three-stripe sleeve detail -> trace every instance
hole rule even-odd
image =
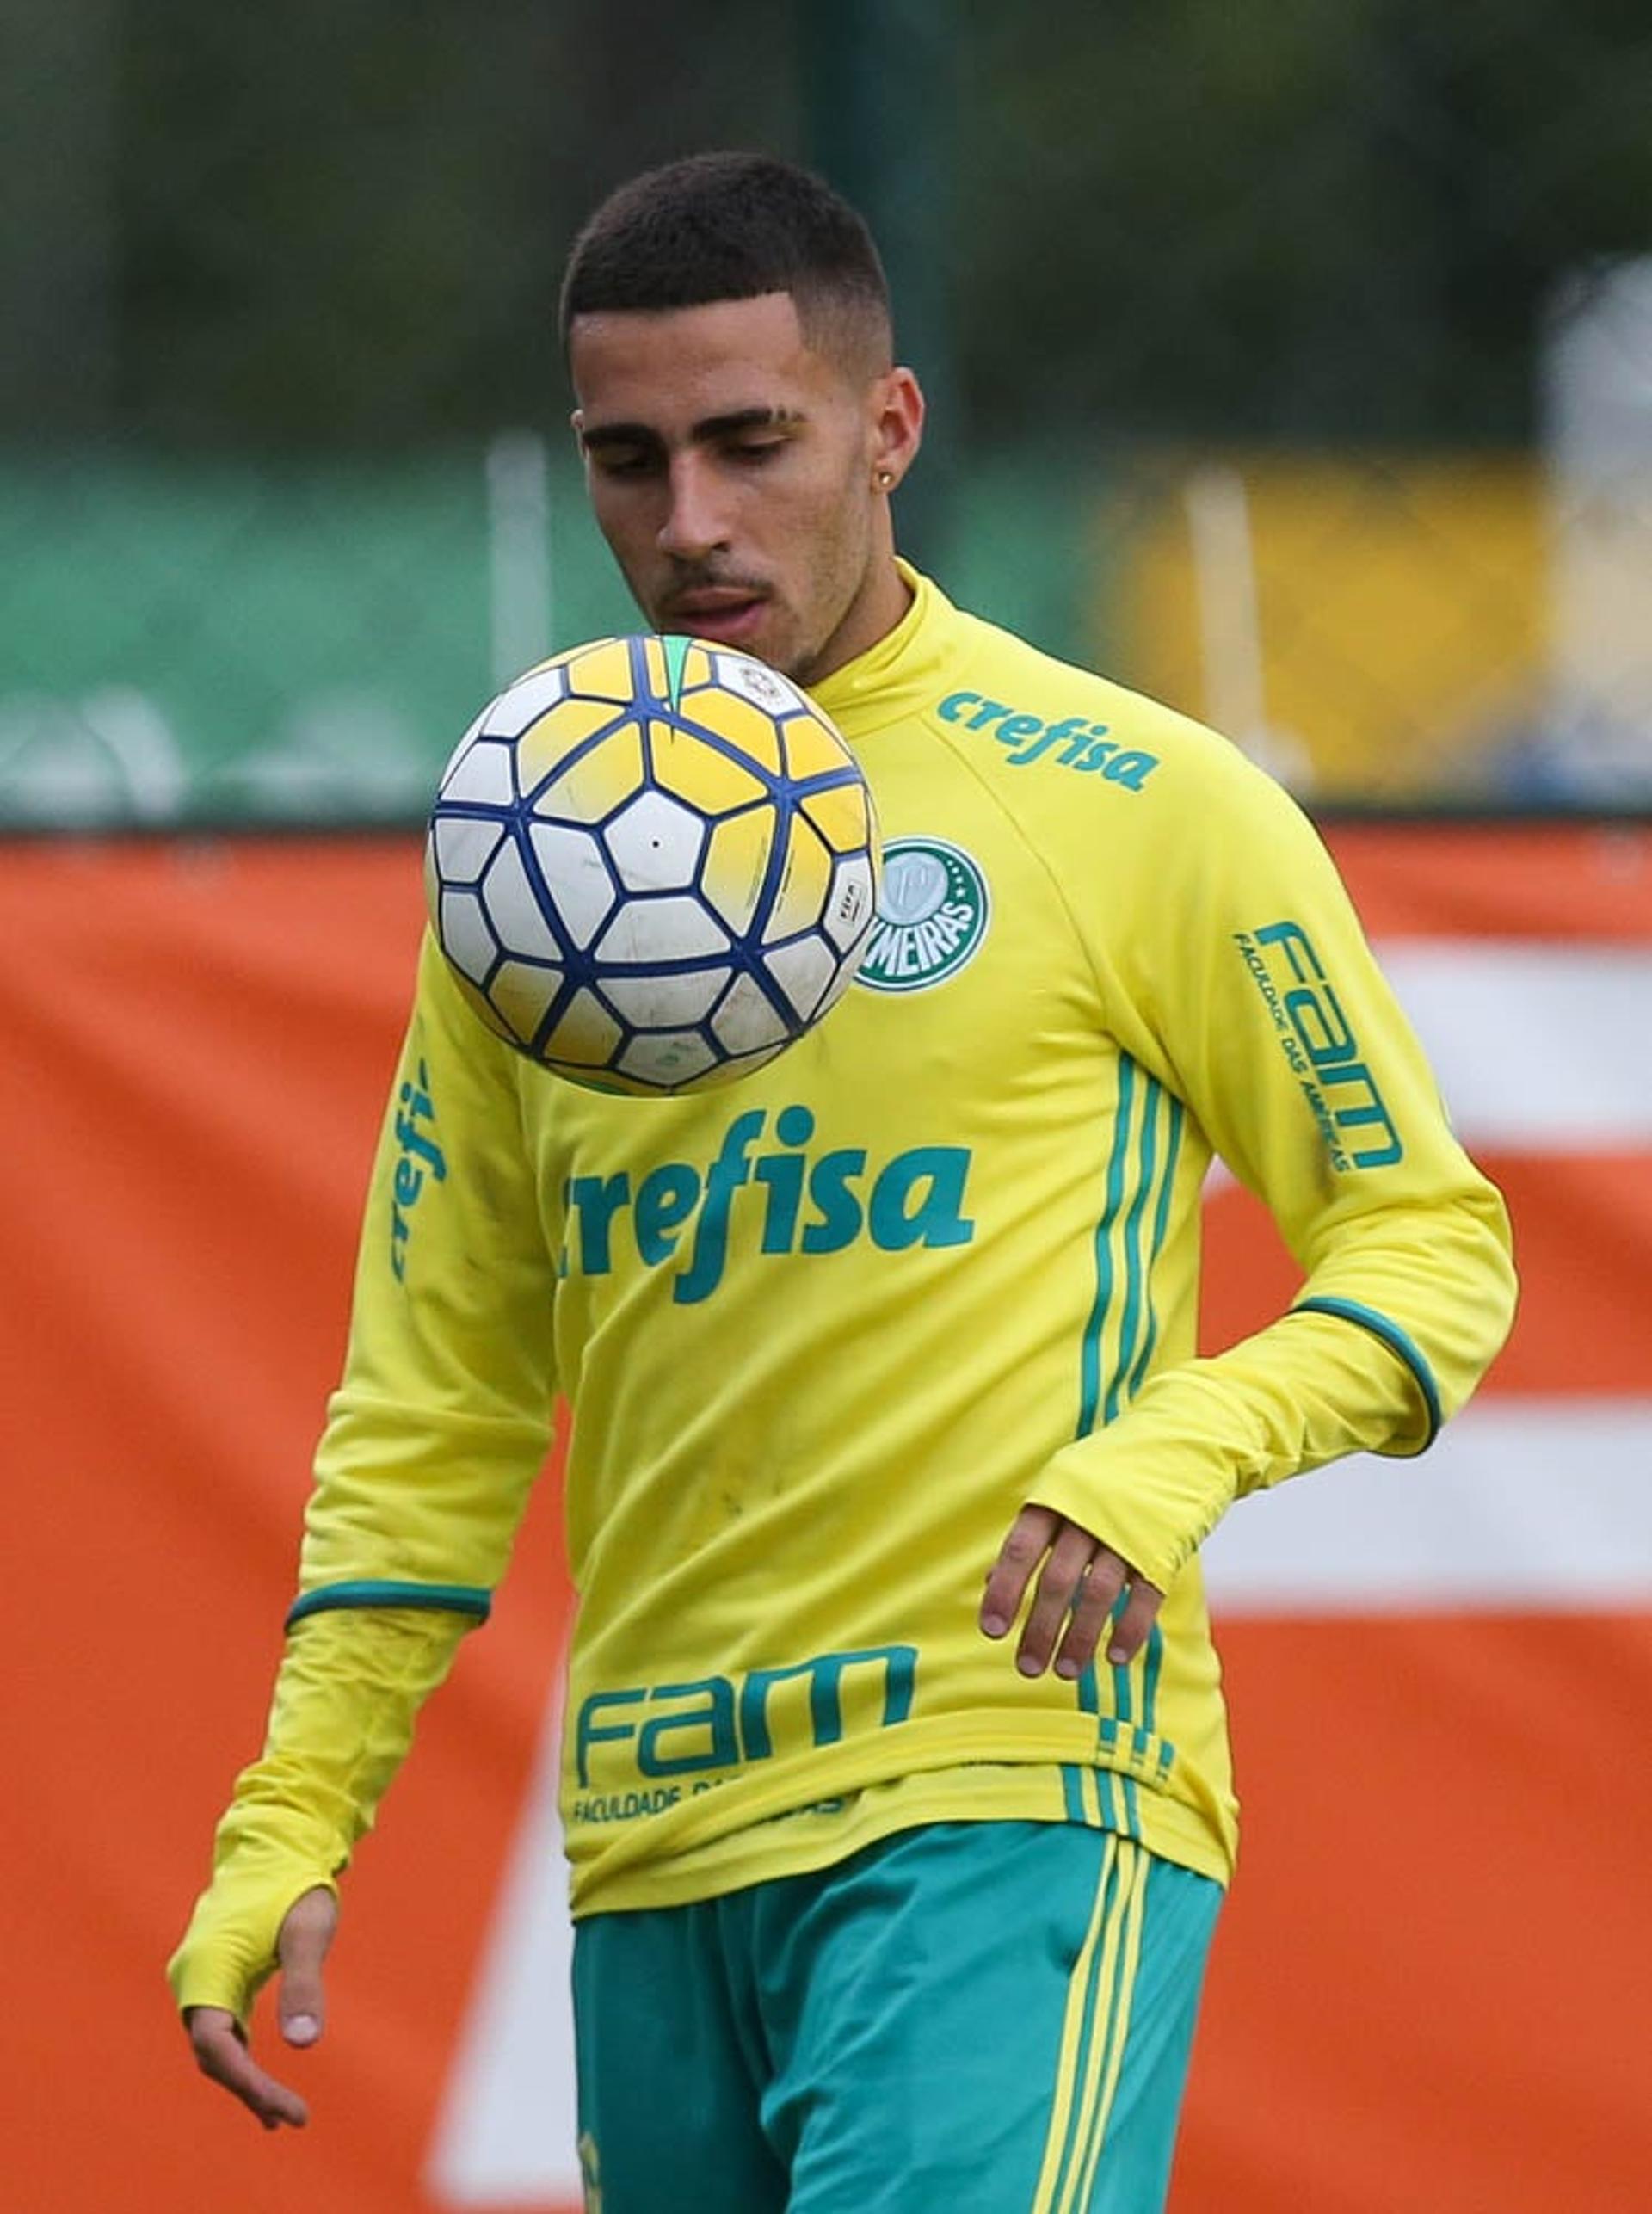
[[[1152,1296],[1152,1274],[1167,1237],[1186,1117],[1184,1104],[1126,1054],[1120,1057],[1113,1141],[1105,1181],[1103,1209],[1094,1236],[1095,1292],[1081,1348],[1077,1435],[1082,1436],[1117,1418],[1139,1390],[1150,1368],[1158,1335],[1158,1312]],[[1154,1730],[1162,1637],[1155,1624],[1144,1650],[1142,1713],[1137,1722],[1130,1667],[1110,1668],[1113,1714],[1145,1750],[1147,1735]],[[1133,1838],[1141,1835],[1136,1784],[1127,1774],[1117,1779],[1125,1814],[1119,1827]],[[1078,1680],[1080,1707],[1094,1714],[1100,1707],[1094,1668]],[[1160,1773],[1169,1764],[1162,1751]]]

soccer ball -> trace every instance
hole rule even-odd
[[[851,981],[875,918],[880,850],[872,799],[859,766],[830,722],[785,677],[747,655],[683,638],[638,635],[584,644],[536,668],[496,697],[465,734],[441,777],[426,842],[426,890],[436,938],[470,1003],[499,1036],[556,1074],[596,1089],[641,1095],[683,1093],[728,1082],[763,1065],[823,1017]]]

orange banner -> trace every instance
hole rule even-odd
[[[274,2139],[194,2075],[162,1979],[236,1767],[254,1752],[292,1586],[309,1455],[342,1350],[356,1216],[410,978],[421,900],[414,845],[385,840],[9,845],[0,873],[0,1105],[9,1645],[0,1882],[10,1903],[2,2205],[31,2214],[441,2214],[566,2204],[566,2062],[555,1995],[524,1991],[521,1964],[553,1957],[560,1872],[543,1831],[544,1758],[564,1613],[554,1484],[542,1484],[494,1622],[469,1643],[348,1884],[325,2044],[290,2064],[315,2111],[309,2131]],[[1254,1562],[1214,1570],[1248,1822],[1243,1869],[1217,1941],[1173,2199],[1178,2212],[1607,2214],[1652,2204],[1652,2106],[1645,2097],[1643,2000],[1652,1939],[1642,1841],[1651,1825],[1652,1515],[1637,1440],[1652,1445],[1652,1099],[1618,1013],[1652,962],[1652,851],[1644,833],[1359,829],[1335,841],[1376,933],[1461,1064],[1464,1133],[1512,1197],[1527,1286],[1520,1324],[1485,1394],[1396,1501],[1435,1497],[1458,1518],[1442,1582],[1362,1557],[1359,1589],[1312,1531],[1290,1540],[1285,1595],[1259,1599]],[[1210,1337],[1224,1342],[1291,1290],[1291,1266],[1242,1193],[1212,1195]],[[1500,1011],[1528,987],[1547,1014],[1527,1041]],[[1361,1477],[1309,1478],[1335,1516]]]

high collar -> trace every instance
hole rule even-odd
[[[898,556],[896,565],[914,596],[901,620],[872,646],[811,688],[811,696],[848,737],[860,738],[911,713],[934,699],[955,638],[958,613],[938,587]]]

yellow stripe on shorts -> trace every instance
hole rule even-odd
[[[1139,1955],[1143,1903],[1150,1855],[1130,1840],[1109,1835],[1105,1843],[1101,1871],[1085,1940],[1069,1978],[1049,2131],[1031,2214],[1082,2214],[1090,2199],[1124,2057]]]

